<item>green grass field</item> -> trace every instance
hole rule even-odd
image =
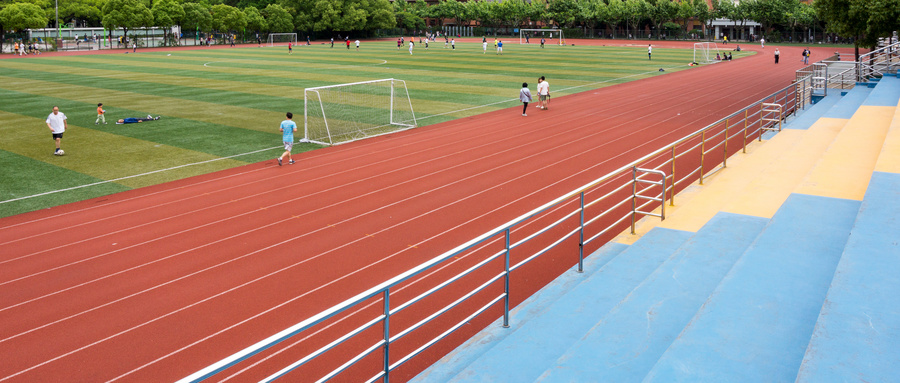
[[[278,125],[288,110],[294,113],[302,131],[303,88],[394,77],[406,81],[420,127],[518,105],[518,91],[523,80],[529,82],[534,92],[538,76],[546,76],[556,97],[662,74],[657,69],[684,70],[692,57],[691,49],[654,49],[653,62],[646,60],[646,47],[547,46],[506,44],[502,57],[494,54],[491,45],[484,55],[480,43],[458,43],[455,52],[433,43],[428,51],[418,46],[411,57],[406,49],[397,50],[395,41],[363,42],[361,51],[319,44],[295,47],[293,55],[288,55],[286,47],[207,49],[0,60],[0,164],[0,217],[7,216],[271,159],[281,153]],[[54,146],[44,120],[55,104],[68,116],[69,128],[63,140],[66,156],[52,156]],[[116,126],[117,118],[163,115],[160,121]],[[105,103],[108,125],[94,125],[97,102]],[[316,149],[316,144],[295,145],[294,153]]]

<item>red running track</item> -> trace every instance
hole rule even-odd
[[[278,167],[275,160],[7,218],[0,220],[0,355],[0,381],[174,381],[452,248],[788,85],[799,67],[800,48],[782,48],[783,64],[774,65],[769,51],[747,58],[553,99],[548,112],[531,108],[528,118],[520,116],[521,106],[396,134],[301,154],[297,165]],[[274,349],[287,351],[268,359],[258,357],[213,380],[255,381],[327,342],[327,336],[361,322],[352,318],[324,326]],[[392,379],[407,380],[498,316],[495,309],[399,369]],[[514,282],[516,304],[572,265],[575,258],[552,256],[527,269]],[[340,355],[329,355],[292,375],[291,381],[304,381],[335,366]],[[392,302],[399,302],[434,285],[427,276],[413,280],[391,295]],[[354,381],[366,379],[378,368],[379,351],[340,379]],[[447,275],[462,268],[467,262],[455,259],[434,273]],[[411,350],[415,342],[429,337],[426,330],[398,348]],[[813,49],[813,62],[831,55],[834,49]],[[690,43],[669,42],[664,45],[690,47]],[[378,312],[378,300],[364,310]]]

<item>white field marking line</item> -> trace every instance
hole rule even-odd
[[[80,189],[82,188],[115,182],[149,175],[153,174],[182,168],[192,166],[210,163],[223,160],[280,148],[281,147],[270,147],[249,152],[223,157],[216,158],[187,164],[179,165],[172,167],[118,178],[110,180],[106,180],[88,184],[82,185],[31,195],[0,201],[1,204],[57,193],[62,192]]]
[[[295,301],[326,286],[330,285],[410,250],[414,247],[407,247],[390,255],[329,282],[310,291],[306,292],[216,332],[168,354],[115,378],[110,381],[117,380],[202,342]],[[579,172],[564,178],[542,188],[480,215],[445,231],[423,240],[413,245],[414,246],[423,244],[493,213],[540,192],[557,184],[609,161],[648,144],[644,143],[636,147],[596,164]],[[452,202],[373,233],[378,234],[423,217],[499,187],[586,153],[579,153],[530,172]],[[300,262],[309,261],[368,238],[364,236]],[[493,171],[513,163],[523,161],[528,158],[525,158],[487,170],[481,174]],[[448,184],[419,194],[423,195],[449,186],[452,184]],[[276,273],[294,266],[293,265],[275,272]],[[611,142],[622,140],[621,136]],[[376,210],[388,207],[385,206]],[[423,280],[420,278],[415,281]]]
[[[366,308],[370,307],[376,303],[371,303],[350,313],[345,317],[313,333],[306,336],[278,351],[225,378],[222,382],[227,381],[236,376],[279,354],[288,349],[333,326]],[[135,369],[112,380],[117,380],[139,370],[182,351],[233,328],[248,321],[256,318],[278,307],[280,307],[301,297],[296,297],[273,308],[206,337],[202,339]],[[519,200],[516,200],[473,219],[432,237],[424,240],[416,245],[424,243],[490,214],[511,204]],[[417,278],[398,290],[398,292],[424,279],[426,275],[422,275],[421,278]],[[601,163],[592,166],[561,180],[557,181],[557,183],[561,182],[576,175],[587,171],[601,164]],[[431,275],[457,262],[455,260],[449,262],[444,266],[438,268],[427,275]],[[544,190],[541,189],[519,199],[520,200]],[[388,257],[390,258],[410,249],[410,247]],[[489,245],[491,240],[479,247],[479,250]],[[373,266],[383,260],[380,260],[372,264],[363,268],[364,269]],[[474,251],[462,257],[464,258],[474,253]],[[624,153],[611,158],[610,159],[624,155]],[[531,224],[529,220],[524,226]],[[555,211],[562,207],[558,207],[553,209]],[[638,146],[648,145],[645,143]],[[520,229],[514,229],[515,232]]]
[[[184,310],[197,304],[201,303],[239,288],[254,282],[275,274],[311,260],[332,252],[356,242],[366,239],[368,236],[363,237],[330,250],[308,259],[301,261],[294,265],[288,266],[272,273],[228,290],[190,305],[151,320],[142,324],[123,331],[78,349],[31,367],[27,369],[10,376],[0,379],[2,381],[21,374],[61,358],[112,338],[137,328],[156,321],[173,314]],[[398,223],[390,227],[380,230],[375,233],[380,233],[405,223],[419,218],[459,202],[485,192],[488,190],[496,188],[530,174],[544,169],[575,157],[588,153],[588,152],[583,152],[558,161],[550,165],[546,165],[543,167],[522,175],[521,176],[484,190],[454,202],[412,218],[404,222]],[[409,249],[411,248],[407,248],[386,258],[383,258],[370,265],[358,270],[338,279],[339,280],[359,272],[366,268],[373,266]],[[243,257],[279,246],[280,245],[292,241],[308,234],[304,234],[304,235],[281,242],[262,249],[257,250],[252,253],[247,254]],[[340,224],[388,207],[389,205],[344,220],[337,224]],[[406,200],[438,190],[452,185],[452,183],[421,193],[418,195],[407,198]],[[574,174],[559,181],[557,183],[589,170],[603,163],[601,162]],[[509,163],[481,173],[483,174],[504,167],[512,163]],[[648,144],[648,141],[625,152],[626,153]],[[444,233],[442,233],[420,242],[419,244],[426,242],[435,238]],[[513,162],[513,163],[525,160],[528,158],[523,158]],[[611,157],[614,158],[624,155],[624,153]],[[338,281],[336,280],[324,285],[326,286]],[[393,204],[404,202],[405,200],[394,202]],[[482,174],[477,174],[467,178],[475,177]],[[320,287],[309,292],[317,290],[325,286],[320,286]],[[620,138],[611,141],[612,142],[622,139]],[[295,300],[300,297],[296,297],[291,300]],[[598,132],[593,135],[600,134]],[[650,127],[643,129],[642,130],[648,129]],[[673,116],[668,119],[674,118]],[[511,202],[506,205],[513,203]],[[323,230],[324,228],[318,229]],[[700,118],[694,120],[696,121]]]
[[[120,230],[115,232],[111,232],[98,236],[71,243],[6,260],[0,261],[1,264],[33,256],[42,253],[89,241],[95,239],[148,225],[165,221],[195,212],[206,210],[231,203],[232,202],[254,197],[265,193],[252,194],[235,200],[214,205],[169,217]],[[444,141],[444,144],[413,152],[398,157],[394,157],[377,162],[373,162],[354,168],[350,168],[315,179],[307,179],[300,182],[270,190],[268,192],[280,190],[318,181],[323,179],[358,170],[371,166],[389,162],[401,158],[415,155],[446,146],[456,144],[457,142]],[[131,211],[117,215],[75,225],[67,225],[66,227],[44,232],[20,239],[7,242],[1,245],[16,242],[23,239],[28,239],[82,226],[95,224],[98,222],[120,217],[126,215],[175,203],[195,198],[203,197],[203,195],[198,195],[175,201],[168,202],[137,210]],[[259,180],[216,190],[215,192],[225,191],[231,189],[250,185],[261,182],[265,182],[273,178],[277,178],[282,176],[274,176]],[[398,170],[403,170],[429,162],[451,156],[447,155],[409,166]],[[516,138],[524,133],[510,136],[504,140]],[[355,181],[348,184],[338,186],[346,186],[359,182]],[[0,282],[0,285],[2,285],[12,281]],[[476,149],[480,147],[473,147],[465,151]],[[362,155],[346,160],[348,161],[362,156]],[[44,270],[43,272],[50,271],[58,268]],[[482,136],[490,134],[484,132]],[[391,172],[381,174],[381,175],[390,174]],[[371,156],[370,152],[367,156]],[[375,176],[366,179],[371,179]]]
[[[192,344],[129,372],[115,379],[121,378],[171,355],[218,334],[253,319],[305,296],[322,288],[344,279],[396,256],[412,248],[409,247],[387,257],[381,259],[371,264],[298,296],[282,303],[265,311],[220,331]],[[578,156],[588,153],[589,152],[583,152],[558,161],[512,179],[457,200],[451,203],[421,214],[417,216],[378,231],[373,234],[378,234],[415,220],[460,202],[522,178]],[[367,239],[368,235],[357,239],[289,266],[226,291],[207,298],[199,302],[190,305],[132,328],[135,329],[185,309],[192,306],[237,289],[298,265],[318,258],[360,241]],[[522,199],[530,196],[565,180],[587,171],[604,163],[614,158],[619,157],[628,152],[635,150],[650,143],[644,143],[625,152],[617,155],[603,162],[594,165],[588,168],[560,180],[528,195],[522,197],[514,201],[509,202],[505,205],[481,215],[455,227],[419,242],[416,245],[422,244],[483,217]],[[399,204],[406,201],[450,186],[463,180],[459,180],[419,194],[393,203],[391,205]],[[512,164],[518,162],[527,160],[529,158],[522,158],[510,163],[508,163],[469,177],[470,178],[482,175]],[[386,205],[374,210],[360,214],[337,223],[341,224],[386,208],[390,205]],[[313,233],[311,232],[256,251],[254,253],[263,251],[300,238]],[[53,359],[55,360],[92,345],[92,344]],[[609,142],[614,142],[622,139],[624,137],[620,137]],[[543,152],[540,152],[528,157],[532,157]],[[122,333],[132,330],[128,329],[123,331]],[[600,134],[599,131],[593,135]],[[326,228],[321,228],[317,232]],[[100,341],[104,341],[109,338]]]
[[[12,307],[14,307],[23,304],[31,302],[36,300],[41,299],[47,296],[54,295],[61,292],[66,291],[73,288],[87,284],[92,283],[96,281],[104,279],[108,277],[110,277],[117,274],[122,273],[129,270],[144,266],[144,265],[140,265],[133,268],[115,273],[115,274],[108,275],[104,277],[97,279],[93,281],[89,281],[79,285],[75,286],[53,293],[27,301],[28,302],[22,302]],[[159,260],[158,260],[145,264],[145,265],[155,263],[164,259],[170,258],[176,255],[173,255]],[[110,254],[108,253],[98,256],[96,257],[98,257]],[[8,307],[1,310],[0,311],[3,311],[11,307]],[[75,263],[79,263],[87,260],[83,260],[81,261]],[[197,248],[200,248],[205,247],[206,245],[202,246]],[[599,134],[603,132],[598,132],[594,134]],[[564,132],[561,132],[557,134],[561,134]],[[119,250],[121,250],[128,249],[126,248],[122,249]],[[177,255],[181,254],[180,252],[179,254],[175,254]],[[149,241],[147,242],[151,242],[153,241]],[[171,234],[174,235],[176,234]],[[665,121],[664,119],[663,121]],[[243,213],[242,215],[244,215]],[[157,238],[156,240],[158,240]],[[139,243],[138,245],[140,245]],[[135,246],[137,246],[136,244]],[[134,247],[133,245],[132,247]],[[191,250],[193,250],[192,248]],[[190,251],[189,249],[188,251]],[[95,256],[94,258],[96,258]],[[1,340],[0,342],[2,342]]]
[[[149,265],[230,239],[288,221],[294,217],[288,218],[278,221],[216,241],[208,243],[161,258],[76,285],[0,309],[0,312],[64,292],[79,287],[112,277],[145,266]],[[147,241],[118,249],[74,262],[1,283],[2,285],[95,259],[181,234],[250,214],[257,213],[259,209],[246,212],[225,218]],[[302,213],[300,217],[311,214],[358,199],[393,188],[446,171],[465,166],[478,161],[518,149],[529,144],[525,144],[498,152],[494,152],[487,156],[475,159],[447,168],[434,172],[424,174],[418,177],[355,197],[347,201],[337,202],[331,205]],[[350,183],[336,186],[332,188],[267,206],[266,208],[270,208],[285,204],[291,203],[323,193],[354,184],[364,182],[383,175],[401,171],[433,161],[457,155],[462,152],[455,152],[446,155],[411,165],[385,173],[374,175],[367,178],[356,180]],[[373,212],[406,200],[402,200],[371,211]],[[451,185],[479,175],[479,174],[455,181]],[[46,326],[45,325],[14,336],[16,337]],[[494,145],[496,143],[486,143],[480,146]],[[480,147],[472,147],[463,151],[473,150]],[[13,337],[0,340],[1,344]],[[560,135],[566,133],[561,131],[555,134]],[[406,199],[416,198],[415,195]],[[523,131],[520,135],[528,134]],[[309,233],[319,232],[320,229]],[[548,151],[548,149],[535,155]],[[369,213],[358,215],[360,217]]]
[[[416,119],[418,120],[422,120],[430,118],[478,109],[492,106],[515,101],[518,102],[519,98],[513,98],[505,100],[487,104],[441,113],[426,116]],[[621,77],[585,84],[560,89],[555,92],[562,92],[578,88],[587,87],[615,81],[632,77],[655,73],[658,71],[649,71],[647,72],[643,72]],[[676,67],[671,67],[666,69],[678,68]]]
[[[38,364],[1,379],[3,381],[34,369],[46,364],[62,358],[123,334],[157,321],[194,306],[207,301],[286,270],[328,254],[350,245],[368,238],[368,236],[364,236],[332,249],[283,268],[240,285],[206,298],[194,303],[125,330],[82,347]],[[395,202],[341,221],[331,226],[342,224],[358,218],[406,201],[450,186],[454,184],[470,178],[480,176],[515,163],[524,161],[539,154],[552,150],[552,148],[534,154],[525,158],[521,158],[509,163],[504,164],[471,176],[441,186]],[[483,190],[443,206],[421,214],[410,219],[382,229],[373,234],[378,234],[420,218],[439,210],[499,187],[562,162],[586,153],[579,153],[532,171],[510,180]],[[406,251],[411,248],[407,248],[390,256],[381,259],[371,264],[314,289],[266,311],[267,312],[318,290],[357,273],[387,260]],[[271,249],[314,233],[332,227],[328,226],[298,236],[257,250],[226,262],[206,269],[211,269],[230,262],[258,253]],[[145,290],[143,291],[149,291],[199,273],[206,270],[202,270]],[[141,293],[139,292],[102,305],[104,306],[109,305]],[[433,239],[444,234],[442,233],[429,238],[416,244],[421,244]],[[86,311],[69,317],[77,316],[86,312],[95,310],[103,306],[99,306]],[[630,152],[649,143],[644,143],[637,147],[631,149]],[[21,334],[0,341],[0,343],[21,335]],[[591,167],[582,171],[583,172],[600,165],[599,163]],[[581,173],[580,172],[563,179],[564,180]],[[623,138],[621,137],[609,142],[614,142]],[[504,207],[519,200],[507,203]],[[53,323],[57,323],[68,318],[65,318]],[[601,134],[599,131],[591,135]],[[617,157],[625,154],[623,153],[616,156]],[[554,185],[552,184],[545,187],[546,188]],[[27,331],[29,332],[34,331],[34,329]],[[50,326],[48,324],[41,327]],[[254,317],[264,314],[262,313]],[[482,215],[490,214],[491,212]]]
[[[20,197],[13,199],[0,201],[0,204],[42,196],[61,192],[74,190],[123,180],[176,169],[226,159],[252,154],[268,150],[278,149],[279,147],[268,148],[205,161],[180,165],[173,167],[125,177],[88,184],[26,196]],[[515,98],[483,105],[460,109],[458,110],[445,112],[419,118],[416,120],[422,120],[434,117],[483,108],[513,101],[519,101]],[[559,90],[560,92],[577,88],[595,85],[615,81],[621,79],[653,73],[653,71],[644,72],[597,82],[565,88]],[[382,64],[372,64],[376,66]],[[386,60],[382,60],[386,64]]]
[[[229,175],[225,177],[207,180],[194,184],[182,186],[175,189],[161,191],[145,195],[135,197],[102,205],[92,206],[82,209],[64,213],[54,216],[41,218],[34,220],[1,227],[0,230],[37,222],[53,218],[54,219],[64,216],[102,207],[109,206],[155,195],[200,185],[254,172],[264,170],[264,169],[255,169],[245,172]],[[75,227],[89,224],[99,222],[106,219],[112,219],[123,215],[156,208],[170,203],[150,207],[90,222],[67,226],[67,227],[45,232],[29,237],[25,237],[3,243],[1,245],[12,243],[17,241],[69,229]],[[369,157],[373,154],[376,154],[397,149],[397,146],[389,149],[383,149],[376,152],[369,152],[327,164],[332,165],[336,163],[350,161],[364,157]],[[439,140],[447,142],[441,139],[445,136],[437,136],[433,138],[428,138],[424,140],[414,141],[398,146],[401,147],[419,145],[424,142]],[[259,182],[262,182],[281,177],[280,175],[240,185],[224,188],[214,191],[226,190]],[[410,153],[405,156],[415,155],[432,149],[424,149],[419,151]],[[179,200],[170,202],[175,203],[198,197],[189,197]],[[324,164],[305,169],[314,169],[327,166]],[[324,154],[323,157],[331,155],[338,155],[338,152]],[[480,136],[485,136],[494,133],[483,133],[479,130]],[[361,166],[349,170],[359,170],[366,166]],[[388,161],[388,160],[377,162],[371,164],[380,164]],[[373,145],[371,144],[363,144],[358,147],[363,147]],[[240,156],[253,153],[253,152],[235,155]],[[448,143],[449,144],[437,146],[437,148],[452,144]],[[281,147],[276,147],[273,149],[278,149]]]
[[[7,281],[0,282],[0,286],[13,282],[39,275],[66,267],[81,263],[149,243],[197,229],[210,225],[210,224],[205,224],[194,228],[174,233],[137,244],[69,263]],[[454,152],[441,157],[437,157],[401,168],[384,173],[378,174],[362,179],[336,186],[330,189],[320,191],[305,196],[268,206],[266,208],[274,207],[283,204],[306,198],[365,181],[396,172],[402,171],[434,161],[457,155],[462,152]],[[183,215],[193,213],[189,212],[174,216],[165,218],[152,222],[132,227],[115,232],[102,235],[69,244],[59,246],[55,248],[41,251],[16,258],[11,260],[0,262],[0,264],[10,261],[24,258],[52,250],[57,250],[65,247],[94,239],[101,238],[107,235],[114,234],[154,223],[162,222]],[[68,290],[64,289],[44,296],[20,303],[16,305],[0,309],[1,312],[7,309]],[[305,180],[298,183],[284,186],[275,190],[279,190],[293,187],[318,180]],[[256,212],[256,210],[232,216],[212,223],[211,224],[216,224],[227,220]],[[496,144],[496,141],[472,147],[463,150],[463,152],[473,150],[486,146]],[[375,162],[359,167],[359,169],[379,163],[383,163],[394,160],[400,157],[396,157],[377,162]],[[234,201],[231,201],[192,211],[196,212],[210,209],[233,202]],[[527,134],[527,132],[521,132],[518,134],[510,136],[502,140],[509,140]],[[357,169],[348,169],[341,172],[330,174],[321,179],[352,171]],[[243,197],[235,201],[254,197],[263,194],[271,193],[272,189],[267,192]],[[434,149],[430,148],[408,154],[407,156]],[[450,145],[455,143],[449,142],[444,145],[439,145],[438,147]],[[104,278],[102,278],[85,283],[91,283]],[[163,205],[157,205],[153,207],[158,207]],[[110,276],[114,275],[119,273],[107,275]],[[557,134],[562,134],[565,132],[561,132]],[[263,180],[255,182],[262,182]]]

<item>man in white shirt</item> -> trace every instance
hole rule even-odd
[[[48,117],[46,121],[48,128],[51,130],[52,136],[56,143],[56,149],[54,153],[56,155],[61,155],[61,139],[67,127],[67,117],[61,112],[59,112],[58,106],[54,106],[52,113]]]
[[[537,89],[539,97],[539,103],[538,107],[546,111],[549,107],[549,83],[546,81],[544,76],[541,76],[538,81]]]

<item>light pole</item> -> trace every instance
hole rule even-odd
[[[58,21],[58,0],[55,0],[55,5],[56,23],[58,35],[57,39],[61,39],[61,33]]]

